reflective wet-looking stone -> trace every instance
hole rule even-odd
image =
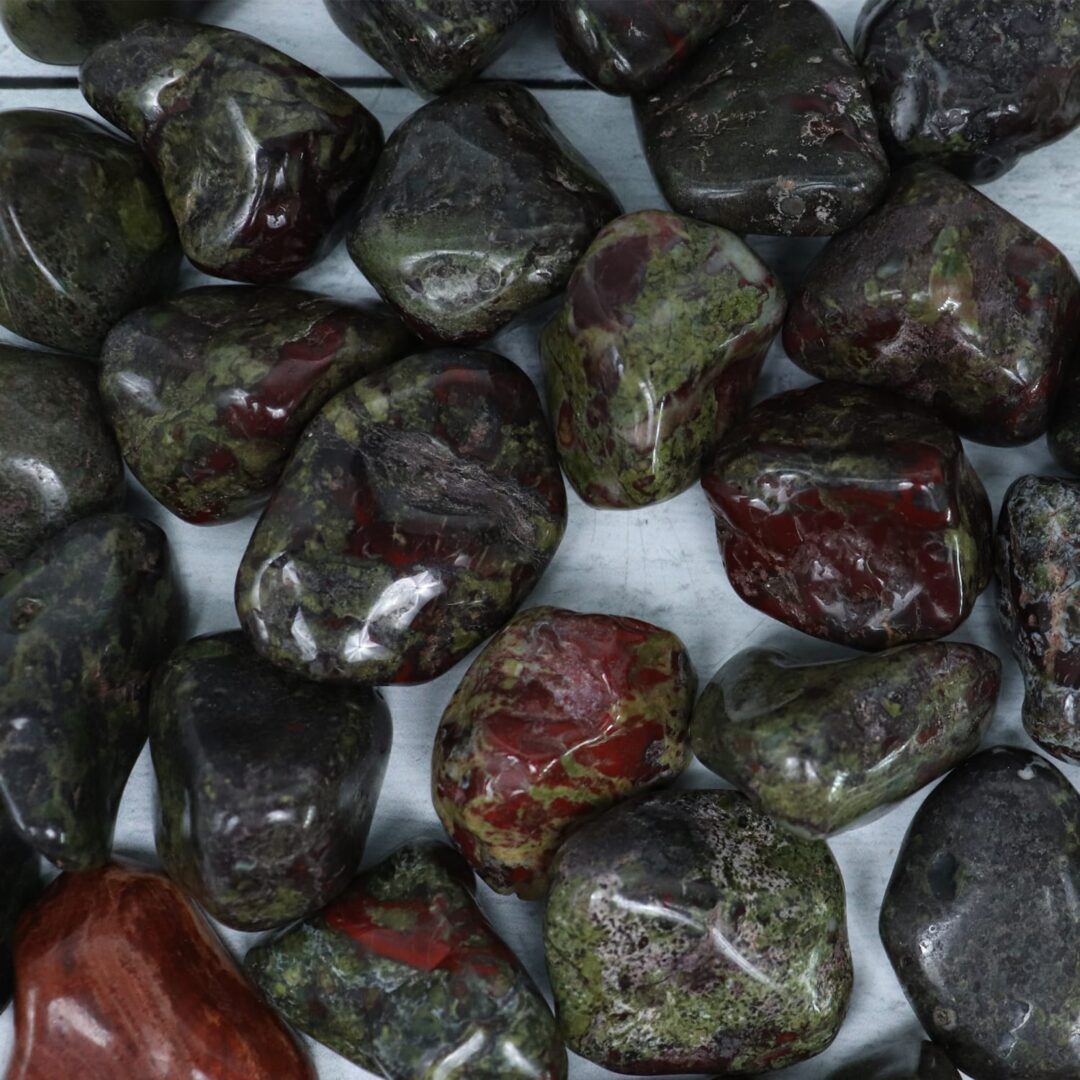
[[[12,951],[17,921],[25,905],[36,896],[41,884],[38,853],[19,836],[0,802],[0,866],[3,872],[3,886],[0,890],[0,1010],[4,1010],[9,1002],[13,986]]]

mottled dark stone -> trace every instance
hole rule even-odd
[[[877,655],[807,665],[778,650],[748,649],[727,661],[706,687],[695,708],[690,743],[701,762],[749,796],[765,813],[802,835],[824,837],[920,789],[975,752],[991,718],[1000,688],[1001,662],[993,653],[973,645],[937,642],[908,644]]]
[[[649,163],[663,193],[674,209],[742,233],[809,236],[829,235],[852,226],[874,206],[884,191],[889,171],[866,86],[846,43],[830,17],[810,0],[780,3],[752,0],[734,26],[718,34],[669,80],[649,95],[635,99],[635,112]]]
[[[509,32],[531,7],[532,0],[323,0],[340,30],[401,82],[423,95],[437,95],[470,82],[508,46]]]
[[[135,139],[160,175],[187,256],[200,269],[215,276],[261,284],[284,280],[308,268],[328,251],[335,222],[363,188],[382,146],[381,125],[355,98],[313,70],[260,41],[233,30],[173,20],[146,22],[94,51],[82,66],[80,80],[84,95],[95,110]]]
[[[146,700],[151,671],[168,651],[177,628],[179,600],[172,581],[165,535],[156,525],[120,514],[105,514],[83,519],[48,541],[0,581],[0,794],[20,836],[62,869],[84,869],[107,861],[118,806],[125,782],[147,736]]]
[[[886,202],[850,231],[832,240],[811,266],[801,290],[793,300],[784,331],[784,346],[794,362],[818,377],[878,386],[925,404],[965,437],[997,445],[1025,443],[1045,432],[1065,367],[1080,339],[1080,283],[1064,255],[1047,240],[951,173],[930,165],[914,165],[896,177]]]
[[[566,492],[537,394],[528,377],[507,359],[489,352],[444,349],[413,356],[361,380],[332,400],[309,425],[251,539],[237,575],[237,613],[259,651],[275,663],[312,679],[344,679],[370,684],[422,682],[439,676],[507,621],[536,584],[561,541],[566,519]]]
[[[365,1069],[392,1080],[566,1080],[567,1055],[547,1004],[521,965],[485,919],[475,901],[473,876],[460,856],[442,844],[420,843],[404,847],[354,881],[345,894],[316,916],[249,951],[245,967],[270,1001],[298,1028]]]
[[[997,573],[1000,585],[999,614],[1024,678],[1023,724],[1029,735],[1048,751],[1063,760],[1080,762],[1080,481],[1050,477],[1024,476],[1015,481],[1006,493],[999,518],[997,534]]]
[[[93,367],[81,360],[0,345],[0,576],[31,554],[41,541],[79,518],[119,506],[124,489],[123,467],[115,441],[104,420]]]
[[[575,264],[599,228],[621,211],[617,200],[597,174],[553,125],[548,115],[528,91],[513,83],[489,82],[470,86],[423,106],[396,129],[378,163],[347,243],[352,258],[384,299],[396,307],[415,332],[430,340],[470,343],[486,338],[527,308],[562,290]]]
[[[965,620],[992,573],[992,515],[988,497],[957,436],[932,415],[876,390],[840,383],[822,383],[774,396],[754,407],[727,435],[702,481],[717,519],[717,535],[730,582],[740,598],[769,615],[812,635],[865,650],[945,636]]]
[[[20,336],[57,349],[95,356],[108,329],[127,312],[156,299],[171,287],[181,259],[176,230],[157,179],[137,149],[96,122],[74,114],[36,109],[0,112],[0,323]]]
[[[868,81],[887,150],[894,159],[931,158],[972,182],[986,182],[1009,170],[1022,155],[1062,136],[1080,123],[1080,33],[1075,0],[867,0],[856,27],[856,49]]]
[[[0,1010],[6,1008],[11,996],[13,985],[12,952],[17,921],[23,909],[37,894],[41,885],[38,854],[18,834],[1,805],[0,807],[0,877],[2,881],[0,888]]]
[[[1055,409],[1051,415],[1048,437],[1049,449],[1058,463],[1073,474],[1080,474],[1080,350],[1071,363],[1067,365]]]
[[[305,425],[332,396],[355,380],[412,351],[417,342],[394,316],[282,287],[211,286],[188,291],[164,303],[135,312],[116,326],[103,346],[101,387],[104,403],[128,465],[153,496],[179,517],[196,524],[224,522],[243,516],[269,494]]]
[[[1080,914],[1077,909],[1077,884],[1080,879],[1080,795],[1047,759],[1023,749],[999,747],[982,752],[953,771],[925,800],[911,824],[882,905],[881,939],[905,992],[927,1033],[942,1046],[959,1070],[979,1080],[1067,1080],[1080,1075],[1080,1044],[1076,1037],[1076,1019],[1080,1005]]]
[[[769,270],[739,238],[722,229],[660,211],[640,211],[611,221],[596,237],[572,275],[563,304],[545,329],[540,341],[550,412],[555,425],[557,446],[566,474],[586,503],[601,507],[631,508],[658,502],[680,493],[699,479],[702,465],[733,420],[746,410],[764,358],[782,320],[785,304],[783,290]]]

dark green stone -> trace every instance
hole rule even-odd
[[[41,885],[38,854],[17,833],[0,800],[0,1011],[5,1008],[11,997],[13,985],[12,949],[17,921],[22,911],[39,892]]]
[[[1073,474],[1080,474],[1080,353],[1067,369],[1050,422],[1048,444],[1052,454],[1061,466]]]

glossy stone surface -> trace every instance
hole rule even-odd
[[[1080,285],[1065,256],[1051,243],[964,182],[935,166],[914,165],[896,177],[885,202],[859,225],[829,243],[810,268],[801,291],[794,297],[783,334],[786,351],[795,362],[813,375],[880,387],[925,404],[963,436],[1000,446],[1028,442],[1045,432],[1065,367],[1080,341]]]
[[[1076,884],[1080,877],[1080,796],[1063,775],[1044,758],[1027,750],[999,747],[981,753],[956,769],[927,797],[911,824],[880,912],[883,944],[921,1024],[961,1071],[979,1080],[1063,1080],[1080,1074],[1080,1045],[1075,1037],[1077,1009],[1080,1002],[1080,920],[1076,905]]]
[[[365,276],[416,332],[428,340],[470,343],[490,336],[525,309],[560,292],[597,229],[620,212],[619,204],[601,179],[556,128],[530,92],[513,83],[487,82],[470,86],[432,102],[409,116],[394,132],[380,158],[348,240],[349,253]]]
[[[692,749],[702,763],[749,796],[761,810],[800,834],[822,838],[920,789],[975,752],[989,724],[1000,688],[1001,662],[993,653],[973,645],[939,642],[908,644],[877,655],[807,665],[778,650],[755,648],[741,652],[726,662],[706,687],[695,708],[691,732]]]
[[[739,238],[722,229],[659,211],[640,211],[614,220],[601,230],[572,274],[563,304],[542,333],[541,344],[549,408],[556,430],[557,447],[567,476],[586,503],[602,507],[631,508],[657,502],[680,493],[699,479],[702,465],[732,421],[746,409],[765,356],[783,318],[784,292],[772,273]]]
[[[24,917],[17,946],[16,1046],[7,1080],[52,1080],[65,1076],[110,1080],[201,1078],[205,1080],[315,1080],[315,1073],[292,1034],[254,992],[205,921],[167,877],[131,866],[114,864],[97,870],[60,876]]]
[[[156,525],[121,514],[105,514],[83,519],[38,547],[37,552],[0,580],[0,793],[19,835],[61,869],[84,869],[107,861],[118,806],[125,782],[147,736],[146,698],[152,669],[167,652],[178,629],[178,597],[172,581],[165,535]]]
[[[1002,624],[1024,677],[1023,723],[1027,733],[1048,751],[1061,759],[1080,762],[1080,480],[1025,475],[1014,482],[1006,493],[998,523],[996,568],[1000,585],[999,608]]]
[[[13,986],[12,951],[17,920],[26,904],[35,897],[40,888],[39,858],[36,851],[27,845],[17,833],[4,810],[0,806],[0,868],[3,874],[3,886],[0,890],[0,1010],[4,1010],[9,1002]]]
[[[389,713],[377,691],[312,683],[282,671],[258,656],[240,631],[195,639],[174,652],[156,675],[151,702],[150,744],[158,785],[157,850],[168,873],[217,920],[235,929],[254,930],[283,925],[313,913],[339,893],[358,870],[389,755],[392,731]]]
[[[1074,0],[867,0],[856,27],[856,48],[868,80],[887,148],[894,159],[929,158],[974,182],[986,182],[1009,170],[1020,156],[1063,135],[1080,123],[1080,32]]]
[[[494,638],[472,664],[445,710],[436,736],[432,767],[433,804],[449,834],[482,878],[495,890],[537,900],[546,893],[549,866],[560,844],[575,826],[627,795],[674,780],[689,762],[687,734],[697,681],[684,644],[672,633],[636,619],[539,606],[519,614]]]
[[[176,231],[158,181],[137,149],[93,120],[67,113],[35,109],[0,112],[0,325],[25,338],[53,348],[95,356],[108,329],[128,311],[157,299],[174,281],[180,257]]]
[[[364,186],[383,144],[380,123],[352,96],[298,61],[247,35],[228,29],[173,20],[145,23],[94,51],[81,68],[81,89],[93,108],[136,140],[159,174],[187,256],[198,268],[211,275],[259,284],[281,281],[309,267],[328,251],[333,225]]]
[[[761,402],[727,435],[702,481],[717,519],[717,534],[729,580],[740,598],[767,614],[809,634],[859,648],[874,649],[947,635],[965,620],[992,573],[992,520],[989,500],[956,435],[930,414],[876,390],[837,383],[822,383],[803,390],[788,391]]]
[[[566,1080],[567,1055],[546,1002],[505,943],[498,937],[475,903],[473,876],[460,856],[442,844],[419,843],[404,847],[354,881],[345,894],[319,914],[248,952],[246,967],[266,996],[294,1025],[358,1065],[388,1080]]]
[[[80,517],[116,507],[122,500],[124,488],[123,467],[116,443],[103,418],[94,369],[82,360],[0,345],[0,571],[1,576],[29,554],[46,538]]]
[[[738,793],[726,790],[649,794],[621,804],[576,831],[562,847],[554,865],[545,921],[545,945],[560,1025],[571,1049],[606,1068],[633,1074],[713,1072],[723,1076],[779,1068],[821,1053],[835,1037],[845,1012],[852,985],[842,877],[826,845],[785,834]]]
[[[239,570],[236,592],[238,615],[260,653],[279,665],[312,679],[343,679],[370,684],[422,682],[439,676],[504,624],[533,588],[560,544],[566,521],[566,493],[538,397],[528,377],[507,359],[489,352],[441,349],[408,358],[361,380],[332,400],[309,425],[251,539]]]
[[[502,52],[508,42],[508,33],[529,9],[531,0],[323,0],[339,29],[400,81],[422,95],[437,95],[472,81]]]
[[[1048,438],[1049,449],[1060,465],[1073,474],[1080,474],[1080,351],[1072,364],[1067,366],[1056,404],[1051,416]]]
[[[408,353],[417,343],[394,316],[283,287],[212,286],[194,289],[130,315],[112,330],[102,350],[101,392],[127,464],[152,495],[183,519],[200,525],[240,518],[268,496],[304,426],[333,395],[355,380]]]
[[[746,5],[736,25],[719,33],[669,80],[649,95],[635,99],[635,111],[647,157],[660,188],[673,209],[744,234],[814,236],[834,234],[858,222],[880,199],[889,172],[865,82],[839,31],[828,15],[810,0],[773,3],[755,1]]]

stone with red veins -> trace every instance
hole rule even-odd
[[[875,390],[841,383],[825,383],[777,395],[759,404],[727,435],[702,481],[717,519],[717,534],[730,582],[742,599],[767,614],[809,634],[864,649],[879,649],[904,642],[937,638],[956,630],[988,583],[992,567],[990,502],[956,435],[929,413]]]
[[[674,634],[636,619],[540,607],[519,614],[489,644],[472,665],[444,713],[436,738],[432,770],[433,799],[441,820],[470,863],[493,889],[536,900],[546,892],[548,867],[559,845],[574,826],[625,796],[674,779],[688,763],[687,734],[697,680],[684,646]]]

